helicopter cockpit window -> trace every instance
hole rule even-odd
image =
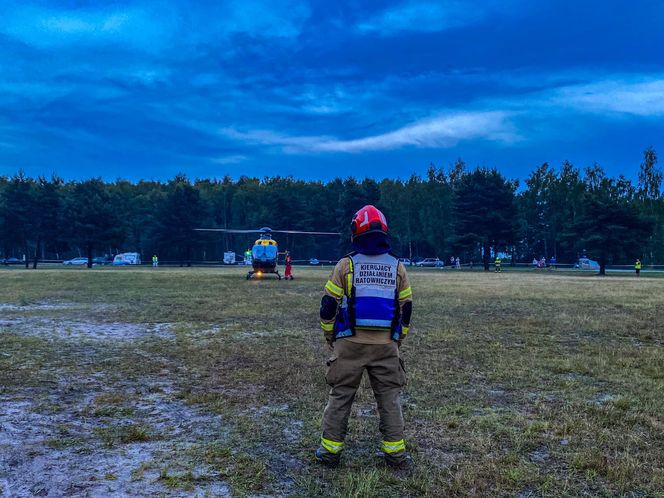
[[[277,258],[277,246],[271,245],[255,245],[252,251],[254,260],[255,259],[272,260]]]

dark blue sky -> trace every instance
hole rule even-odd
[[[68,179],[101,176],[107,179],[166,179],[181,171],[192,177],[291,175],[301,178],[327,180],[337,176],[400,177],[424,173],[430,162],[446,168],[461,156],[469,166],[494,166],[510,177],[522,178],[545,160],[557,167],[565,158],[581,168],[598,161],[611,175],[635,176],[646,146],[664,152],[664,3],[657,1],[534,1],[510,0],[475,2],[456,0],[385,2],[359,1],[351,2],[282,0],[193,2],[169,1],[18,1],[0,3],[0,174],[14,174],[20,167],[31,175],[57,173]]]

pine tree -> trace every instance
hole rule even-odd
[[[516,183],[508,181],[494,169],[478,168],[473,171],[463,175],[459,181],[455,192],[456,236],[457,244],[465,249],[471,254],[479,249],[481,250],[484,269],[489,271],[491,250],[495,253],[516,241],[517,233],[517,210],[515,200]]]
[[[86,267],[91,268],[95,248],[121,243],[123,234],[117,212],[117,206],[112,204],[112,198],[106,184],[99,178],[76,183],[71,186],[66,200],[65,215],[67,222],[69,239],[76,245],[83,248],[88,261]]]

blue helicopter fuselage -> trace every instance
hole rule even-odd
[[[252,265],[255,272],[269,273],[273,273],[276,271],[278,251],[277,243],[269,237],[263,236],[260,239],[256,240],[252,248]]]

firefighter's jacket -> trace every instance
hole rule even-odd
[[[321,308],[321,326],[328,341],[343,338],[356,343],[373,344],[387,344],[394,340],[401,340],[408,334],[412,309],[412,292],[405,267],[391,253],[372,256],[353,252],[337,263],[325,287],[323,301]],[[332,313],[324,303],[331,302],[331,297],[337,303]]]

